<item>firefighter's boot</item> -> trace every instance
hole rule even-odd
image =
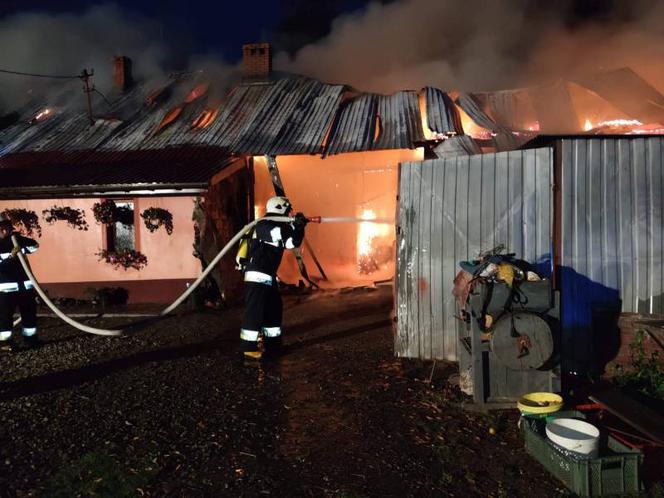
[[[263,355],[261,351],[244,351],[243,354],[243,358],[245,362],[259,362],[262,358]]]

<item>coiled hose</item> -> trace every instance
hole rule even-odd
[[[159,313],[158,317],[161,318],[166,316],[174,310],[187,299],[192,292],[196,289],[223,257],[242,237],[245,233],[251,229],[261,220],[269,220],[279,222],[290,222],[294,219],[290,217],[279,217],[271,216],[255,220],[247,224],[225,245],[203,271],[196,281],[189,286],[172,304]],[[12,241],[15,247],[19,248],[17,255],[22,266],[25,272],[38,294],[47,306],[60,318],[68,324],[77,329],[87,333],[105,336],[118,336],[122,334],[123,329],[105,329],[93,327],[83,324],[71,318],[58,309],[43,290],[37,281],[29,266],[27,259],[20,249],[19,245],[14,235],[12,235]],[[15,325],[20,322],[20,319],[15,322]]]

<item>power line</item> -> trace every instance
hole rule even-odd
[[[0,69],[0,73],[15,75],[31,77],[43,78],[58,79],[78,79],[82,77],[80,75],[74,76],[50,75],[22,72],[3,69]]]

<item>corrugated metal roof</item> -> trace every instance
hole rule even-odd
[[[325,152],[326,155],[367,150],[371,150],[375,132],[378,100],[378,96],[374,94],[362,94],[342,103],[332,127]]]
[[[2,178],[0,189],[0,196],[5,197],[5,193],[38,187],[71,187],[153,185],[206,185],[212,176],[236,159],[220,148],[187,148],[114,152],[97,151],[85,154],[71,153],[55,153],[45,152],[41,154],[27,153],[12,155],[0,159],[0,174]]]
[[[429,128],[433,131],[439,133],[454,133],[458,135],[463,134],[463,128],[459,114],[453,101],[446,93],[439,89],[431,87],[425,87],[425,93],[427,112],[427,123]]]
[[[374,150],[393,149],[403,149],[414,148],[415,143],[425,141],[419,109],[418,97],[416,92],[404,91],[387,96],[379,95],[378,100],[378,114],[380,122],[380,132],[372,147]]]
[[[459,156],[473,155],[482,153],[481,149],[475,140],[470,135],[457,135],[446,139],[434,148],[434,152],[438,158],[447,158]]]
[[[195,74],[177,76],[138,85],[109,104],[101,102],[96,96],[94,106],[97,116],[91,126],[84,111],[72,110],[66,106],[52,107],[52,114],[46,119],[34,121],[34,116],[47,107],[42,101],[23,110],[17,122],[0,131],[0,156],[32,152],[67,152],[96,150],[116,153],[190,146],[219,147],[230,152],[257,155],[313,154],[413,148],[425,140],[416,91],[403,91],[392,95],[358,94],[342,103],[343,93],[349,89],[341,85],[331,85],[303,77],[287,77],[264,83],[243,83],[230,88],[220,100],[203,93],[198,99],[186,100],[193,88],[199,88],[203,76]],[[449,98],[441,90],[429,89],[428,93],[435,99],[427,105],[435,114],[436,129],[459,132],[453,107]],[[203,129],[196,128],[193,122],[205,112],[215,115],[211,123]],[[178,116],[165,127],[160,124],[174,111]]]
[[[631,117],[645,123],[657,123],[664,124],[664,96],[636,73],[627,67],[621,69],[606,71],[575,78],[572,81],[591,90]]]

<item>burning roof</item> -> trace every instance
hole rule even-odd
[[[17,120],[0,130],[0,168],[8,155],[53,152],[65,154],[96,150],[106,153],[191,147],[219,148],[230,154],[266,155],[305,154],[329,155],[350,152],[414,148],[429,140],[439,140],[465,133],[480,141],[482,146],[502,150],[515,148],[538,133],[579,133],[589,121],[593,133],[611,131],[645,133],[657,133],[664,122],[664,97],[628,68],[535,88],[479,93],[459,93],[455,101],[444,91],[429,86],[421,91],[401,91],[389,96],[357,92],[347,86],[328,84],[304,77],[288,75],[269,81],[241,83],[221,91],[198,73],[171,76],[163,81],[138,84],[111,103],[94,107],[104,114],[91,122],[78,110],[38,103],[19,111]]]

